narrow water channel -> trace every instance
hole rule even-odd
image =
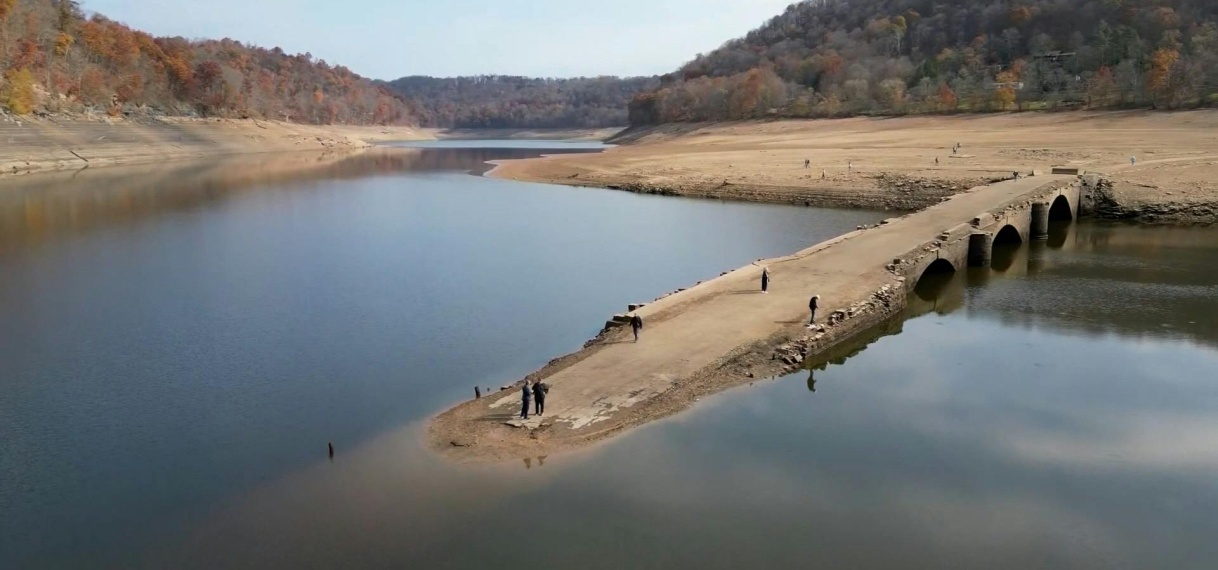
[[[882,218],[884,214],[640,196],[621,192],[508,182],[480,177],[487,160],[596,150],[596,145],[505,142],[379,150],[359,155],[270,155],[196,164],[90,170],[5,180],[0,189],[0,567],[267,566],[403,565],[417,559],[411,552],[364,559],[354,553],[393,491],[410,489],[402,513],[436,511],[412,532],[439,540],[462,534],[443,518],[479,497],[498,502],[497,485],[458,485],[482,472],[434,465],[411,433],[429,416],[472,394],[472,387],[508,383],[590,339],[613,312],[763,257],[785,254]],[[333,499],[348,491],[368,494],[331,510],[304,513],[277,504],[255,516],[236,512],[266,504],[262,496],[303,474],[369,477],[321,492]],[[352,526],[323,541],[334,558],[288,560],[311,549],[298,524],[334,522],[346,515]],[[192,548],[262,515],[285,518],[246,537],[230,537],[199,555]],[[386,546],[397,543],[402,528],[390,525],[381,536]],[[324,457],[330,440],[339,450],[334,464]],[[299,508],[322,508],[323,503],[302,497]],[[401,446],[375,456],[385,440]],[[383,469],[357,458],[394,463]],[[393,479],[401,461],[411,470]]]

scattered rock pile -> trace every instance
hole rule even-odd
[[[865,300],[831,313],[826,323],[810,329],[807,335],[790,341],[775,348],[770,359],[779,361],[789,368],[796,368],[802,365],[807,358],[825,349],[828,343],[840,337],[845,324],[852,320],[878,312],[890,312],[898,302],[903,292],[899,286],[885,285],[873,293]]]
[[[622,190],[642,194],[670,196],[678,196],[682,194],[678,189],[654,184],[638,182],[631,182],[633,183],[615,184],[608,185],[607,188],[617,190]]]
[[[998,179],[973,178],[949,180],[926,178],[894,173],[882,173],[874,177],[876,184],[887,193],[890,207],[900,210],[918,210],[933,205],[968,189],[992,183]]]
[[[1099,178],[1090,182],[1094,204],[1093,214],[1098,218],[1135,221],[1141,223],[1175,223],[1208,225],[1218,223],[1218,202],[1206,199],[1166,198],[1174,193],[1155,186],[1135,184],[1127,182],[1117,183],[1107,178]]]

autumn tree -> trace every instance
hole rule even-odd
[[[36,94],[34,88],[34,76],[28,69],[14,69],[6,72],[5,77],[7,85],[2,95],[6,105],[13,113],[20,115],[28,114],[33,110],[36,103]]]
[[[10,63],[9,58],[9,39],[7,31],[7,24],[17,4],[17,0],[0,0],[0,70],[8,68]]]
[[[937,97],[938,109],[943,112],[953,111],[957,109],[958,103],[958,99],[956,94],[952,88],[946,82],[940,84]]]
[[[1148,89],[1152,95],[1154,105],[1164,101],[1170,107],[1175,95],[1173,88],[1172,76],[1180,57],[1179,51],[1164,48],[1155,51],[1151,56],[1149,73],[1148,71],[1146,78]]]

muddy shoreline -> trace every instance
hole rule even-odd
[[[360,151],[380,142],[407,140],[434,140],[434,132],[413,127],[387,126],[309,125],[248,119],[117,118],[88,116],[16,117],[0,116],[0,180],[31,173],[154,163],[166,161],[271,153],[310,151]]]
[[[908,212],[920,210],[968,188],[1060,165],[1108,177],[1115,186],[1107,208],[1097,214],[1108,219],[1134,219],[1143,222],[1205,224],[1217,222],[1218,183],[1218,116],[1216,110],[1175,113],[1107,112],[998,114],[972,117],[917,117],[685,124],[630,129],[610,141],[620,145],[596,155],[558,156],[502,163],[490,176],[534,182],[617,189],[639,193],[823,207],[862,208]]]

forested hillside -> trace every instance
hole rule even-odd
[[[388,83],[393,89],[416,104],[420,122],[425,126],[467,128],[595,128],[627,125],[627,105],[635,95],[659,85],[657,78],[629,78],[607,77],[560,79],[541,79],[507,76],[486,76],[439,78],[415,76],[402,78]]]
[[[1155,107],[1172,108],[1210,104],[1218,100],[1218,0],[810,0],[795,4],[762,27],[707,54],[701,55],[664,79],[663,87],[640,95],[630,104],[633,124],[755,118],[771,116],[818,117],[869,113],[886,114],[1061,108]]]
[[[16,114],[90,110],[117,115],[132,113],[285,119],[305,123],[390,124],[412,122],[412,110],[401,98],[346,69],[303,55],[289,55],[278,49],[263,49],[231,40],[191,41],[181,38],[158,38],[97,15],[86,19],[78,3],[71,0],[0,0],[0,106]]]

